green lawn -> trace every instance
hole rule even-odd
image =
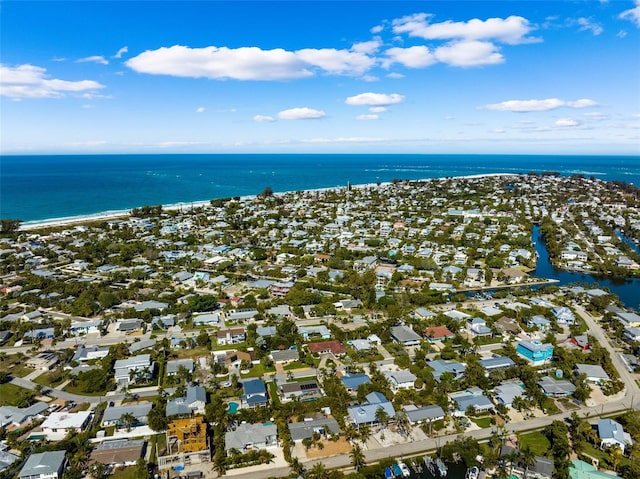
[[[46,373],[42,374],[34,379],[33,382],[52,388],[53,388],[63,383],[65,379],[64,375],[53,372],[51,373]],[[52,375],[54,380],[52,382]]]
[[[267,384],[269,391],[269,396],[271,401],[275,406],[279,406],[281,404],[280,397],[279,397],[276,384],[272,381],[268,383]]]
[[[28,367],[24,365],[25,359],[18,354],[11,354],[4,357],[0,358],[0,370],[8,373],[15,377],[24,377],[34,371],[33,368]]]
[[[101,391],[93,392],[85,392],[81,390],[78,386],[73,386],[69,384],[62,389],[65,391],[71,393],[80,395],[93,396],[102,396],[106,395],[107,392],[111,390],[112,389],[106,389]]]
[[[518,445],[522,448],[527,444],[533,453],[540,456],[544,456],[550,447],[550,444],[547,438],[539,431],[523,434],[518,434]]]
[[[137,473],[136,466],[126,467],[121,469],[117,469],[110,477],[112,479],[137,479]]]
[[[0,384],[0,406],[19,406],[23,399],[27,396],[31,396],[33,393],[29,390],[13,384],[9,383]]]
[[[491,427],[491,417],[489,416],[483,416],[481,417],[470,417],[469,419],[479,426],[481,428],[487,428]]]

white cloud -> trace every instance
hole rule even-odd
[[[112,58],[117,58],[117,59],[121,58],[123,54],[128,53],[128,48],[129,47],[125,46],[121,48],[120,48],[115,55],[112,56]]]
[[[387,110],[387,108],[383,106],[374,106],[369,108],[369,111],[373,113],[379,113],[386,112]]]
[[[620,30],[616,35],[616,37],[621,38],[622,38],[626,37],[628,33],[624,30]]]
[[[364,114],[356,117],[357,120],[367,121],[370,120],[378,120],[379,118],[380,117],[376,114]]]
[[[583,17],[575,19],[575,23],[579,25],[579,31],[590,31],[593,35],[598,36],[604,31],[601,25],[592,21],[591,19]]]
[[[405,97],[396,93],[390,94],[368,92],[349,97],[344,102],[349,105],[361,106],[365,105],[372,106],[382,106],[401,103],[403,102]]]
[[[635,24],[640,28],[640,0],[635,1],[636,6],[633,8],[625,11],[620,14],[618,18],[629,20]]]
[[[493,104],[488,104],[483,107],[485,109],[499,111],[526,112],[536,112],[553,110],[562,107],[581,108],[597,106],[596,102],[590,99],[582,99],[575,101],[566,101],[556,98],[547,98],[549,99],[511,100]]]
[[[393,72],[386,75],[387,78],[396,79],[401,79],[405,77],[405,75],[395,72]]]
[[[609,115],[604,113],[598,112],[586,112],[585,114],[584,112],[584,117],[590,120],[596,121],[600,121],[609,119],[610,117]]]
[[[197,113],[202,113],[206,111],[206,108],[201,106],[200,108],[199,106],[196,110]]]
[[[458,39],[467,41],[474,40],[493,40],[509,44],[515,44],[531,42],[539,40],[527,36],[533,29],[528,20],[519,16],[510,16],[506,19],[498,18],[490,18],[486,20],[474,19],[464,22],[447,21],[440,23],[429,23],[433,16],[425,13],[420,13],[393,20],[393,33],[406,33],[413,37],[418,37],[429,40],[439,39],[443,40]]]
[[[376,60],[363,51],[329,49],[304,49],[296,51],[288,51],[283,49],[263,50],[257,47],[243,47],[235,49],[211,46],[203,48],[192,48],[179,45],[146,51],[126,61],[126,65],[137,72],[199,78],[249,80],[281,80],[303,78],[315,75],[316,70],[325,73],[340,75],[361,75],[375,65]],[[378,43],[374,41],[354,45],[355,49],[370,50]]]
[[[255,115],[253,118],[254,121],[259,122],[272,122],[276,121],[272,116],[262,115]]]
[[[301,141],[304,143],[364,143],[386,141],[382,138],[358,137],[346,137],[344,138],[340,137],[338,138],[320,138],[306,139]]]
[[[435,57],[440,61],[447,64],[455,66],[468,67],[504,63],[504,56],[496,52],[496,46],[490,42],[474,41],[462,41],[439,47],[434,52]]]
[[[76,60],[77,63],[97,63],[105,65],[107,65],[110,63],[103,56],[95,55],[96,56],[91,56],[83,58]]]
[[[313,109],[305,107],[298,107],[300,108],[295,108],[284,110],[278,113],[278,118],[285,120],[292,120],[315,119],[320,119],[326,116],[325,112],[320,110]]]
[[[370,41],[364,42],[356,43],[352,45],[351,51],[358,53],[373,54],[378,51],[382,44],[382,40],[378,37],[376,37]]]
[[[370,33],[375,34],[377,34],[383,31],[384,27],[382,25],[378,25],[376,26],[375,26],[370,29]]]
[[[640,113],[634,113],[636,114],[632,114],[631,117],[633,118],[640,119]]]
[[[371,75],[365,75],[360,78],[362,81],[369,82],[375,82],[379,81],[379,78],[377,76]]]
[[[46,69],[29,64],[25,64],[14,67],[8,67],[0,64],[0,95],[18,99],[23,98],[59,98],[65,96],[65,92],[81,92],[97,90],[104,88],[104,85],[92,80],[69,81],[57,79],[48,79],[46,73]]]
[[[555,126],[565,128],[578,126],[580,123],[576,120],[569,118],[560,118],[555,122]]]
[[[384,52],[387,58],[382,60],[382,67],[387,68],[393,64],[398,63],[410,68],[422,68],[438,62],[427,46],[413,46],[408,48],[393,47],[388,49]]]

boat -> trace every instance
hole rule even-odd
[[[393,464],[392,467],[393,472],[395,477],[399,477],[402,476],[402,471],[399,466],[398,464]]]
[[[479,469],[476,465],[466,470],[466,472],[465,479],[478,479],[479,475]]]
[[[398,465],[401,471],[402,476],[405,477],[409,477],[411,473],[407,465],[403,462],[399,460],[398,461]]]
[[[425,466],[432,476],[435,476],[436,472],[436,468],[435,464],[433,460],[430,456],[425,456],[423,459]]]
[[[422,465],[416,460],[411,460],[410,463],[410,465],[416,474],[418,474],[422,473],[423,469]]]
[[[385,477],[385,479],[393,479],[394,477],[394,475],[392,470],[390,467],[386,467],[384,471]]]
[[[446,477],[448,472],[447,468],[445,464],[442,460],[440,457],[436,458],[435,463],[437,470],[438,474],[442,477]]]

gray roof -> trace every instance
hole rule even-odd
[[[577,375],[584,374],[589,378],[595,378],[605,380],[610,380],[609,376],[603,368],[599,365],[580,364],[576,364],[575,371]]]
[[[154,347],[156,343],[155,340],[150,339],[148,340],[143,340],[136,342],[132,343],[129,347],[129,351],[130,353],[134,353],[148,348]]]
[[[28,458],[20,472],[20,476],[21,478],[25,477],[45,475],[52,475],[60,471],[65,461],[65,450],[60,451],[49,451],[41,453],[33,454]]]
[[[405,326],[395,326],[391,328],[391,334],[394,339],[402,343],[419,342],[421,338],[416,332],[409,328]]]
[[[493,408],[493,405],[489,399],[483,394],[464,394],[460,393],[462,394],[454,396],[453,395],[449,396],[456,402],[458,411],[465,412],[470,406],[476,409],[489,409]]]
[[[167,400],[166,409],[166,417],[188,415],[192,415],[193,411],[185,401],[185,398],[175,398]]]
[[[515,362],[511,358],[504,356],[495,356],[493,357],[479,360],[479,364],[488,370],[507,368],[514,366]]]
[[[520,385],[516,383],[512,382],[506,382],[501,384],[494,389],[497,400],[502,403],[506,405],[511,405],[516,397],[520,397],[525,396],[524,388]]]
[[[242,452],[245,448],[245,445],[249,444],[262,443],[267,442],[267,437],[272,436],[277,436],[277,426],[272,423],[267,423],[249,424],[245,423],[239,425],[234,431],[228,431],[225,435],[225,450],[236,449]]]
[[[13,406],[0,406],[0,426],[14,423],[15,424],[21,424],[25,422],[30,418],[34,416],[42,413],[47,410],[47,404],[40,401],[26,408],[20,408]]]
[[[293,441],[301,440],[312,437],[314,432],[327,431],[333,434],[339,434],[339,427],[337,421],[333,418],[322,418],[309,421],[306,420],[294,423],[289,423],[288,427]]]
[[[296,350],[291,350],[287,349],[285,350],[275,350],[271,352],[271,356],[274,362],[291,361],[295,361],[299,359],[299,352]]]
[[[193,359],[186,358],[188,359],[180,359],[168,361],[166,365],[167,369],[166,370],[167,374],[176,374],[182,365],[187,371],[192,372],[194,369],[194,364]]]
[[[576,388],[572,383],[566,380],[560,380],[558,381],[548,376],[545,376],[538,381],[538,386],[543,389],[544,392],[549,395],[570,395],[575,392]]]
[[[430,421],[441,418],[445,417],[445,412],[440,406],[436,405],[432,405],[413,409],[405,408],[405,412],[407,417],[412,423],[416,423],[425,420]]]
[[[390,401],[369,403],[348,407],[348,413],[353,423],[359,425],[363,424],[376,423],[376,413],[378,409],[382,408],[387,414],[391,418],[395,417],[395,411],[391,402]]]
[[[116,421],[125,414],[131,414],[135,419],[146,417],[153,406],[153,404],[149,402],[134,404],[128,404],[120,406],[108,407],[105,409],[103,417],[103,422]]]
[[[627,437],[621,424],[611,419],[600,419],[597,424],[598,432],[600,439],[612,439],[624,444],[627,442]]]
[[[433,360],[431,361],[427,361],[427,365],[433,369],[434,369],[433,375],[436,380],[439,381],[442,374],[446,372],[452,372],[456,378],[461,377],[464,373],[466,366],[463,364],[456,361]]]
[[[257,327],[256,330],[257,335],[263,337],[273,336],[277,334],[277,330],[275,326],[267,326],[265,327]]]

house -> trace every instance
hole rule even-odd
[[[513,402],[515,398],[525,396],[524,390],[522,385],[514,382],[504,382],[498,386],[494,388],[494,396],[498,404],[502,404],[507,407],[512,407]]]
[[[430,422],[444,419],[445,415],[444,411],[440,406],[436,405],[427,406],[418,408],[414,405],[405,405],[403,408],[408,419],[411,425],[419,424],[425,422],[429,423]]]
[[[503,316],[494,323],[496,328],[504,333],[509,334],[514,336],[520,333],[521,329],[516,320],[505,316]]]
[[[218,325],[221,320],[221,312],[211,312],[207,313],[195,314],[193,316],[193,322],[194,326],[213,325]]]
[[[490,399],[484,395],[481,389],[474,387],[463,391],[449,394],[450,400],[454,402],[456,406],[453,414],[456,416],[464,416],[470,408],[475,412],[482,412],[491,410],[494,406]]]
[[[358,427],[364,425],[375,425],[379,423],[377,416],[379,417],[378,409],[382,409],[390,419],[395,418],[395,411],[391,402],[387,400],[385,396],[378,392],[372,392],[366,396],[366,402],[362,404],[349,407],[347,411],[351,423],[352,423]]]
[[[546,331],[550,328],[551,322],[542,315],[536,315],[526,320],[527,327],[532,328],[536,328],[540,331]]]
[[[136,331],[141,330],[144,322],[140,319],[131,318],[133,319],[125,319],[119,320],[116,324],[115,329],[122,332],[129,333]]]
[[[552,313],[556,319],[557,323],[561,325],[573,325],[575,322],[575,316],[573,312],[569,308],[565,307],[556,307],[552,309]]]
[[[552,344],[542,343],[539,341],[535,340],[533,341],[521,341],[516,348],[516,352],[522,357],[529,361],[532,365],[536,366],[544,364],[552,360],[554,346]]]
[[[270,356],[274,363],[279,364],[286,364],[300,360],[299,359],[299,353],[297,350],[289,349],[282,350],[277,350],[271,351]]]
[[[301,326],[298,328],[298,332],[302,337],[305,342],[309,341],[312,337],[319,337],[322,339],[327,340],[331,338],[331,332],[326,326],[322,325],[316,326]]]
[[[316,379],[297,382],[289,382],[279,385],[279,392],[282,402],[287,402],[292,400],[303,401],[308,401],[317,399],[323,396],[323,393]]]
[[[33,342],[35,340],[53,339],[55,336],[55,328],[51,327],[52,328],[41,328],[28,331],[23,334],[23,339],[28,339]]]
[[[572,395],[576,391],[576,387],[570,381],[564,380],[556,380],[549,376],[543,376],[537,383],[542,390],[545,395],[551,397],[563,397]]]
[[[118,427],[123,425],[121,419],[124,414],[132,415],[135,421],[133,425],[134,426],[146,425],[148,421],[148,415],[154,404],[148,402],[133,404],[126,404],[119,406],[106,407],[101,424],[103,428],[114,425]]]
[[[335,356],[341,356],[347,353],[346,349],[341,342],[336,340],[330,341],[325,341],[309,343],[306,346],[312,354],[332,354]]]
[[[47,410],[48,407],[46,403],[39,401],[26,408],[20,408],[13,406],[0,406],[0,428],[4,428],[10,430],[24,426],[36,419],[41,418],[43,413]]]
[[[636,342],[640,341],[640,328],[638,327],[630,327],[624,329],[624,337],[631,341],[635,341]]]
[[[341,380],[349,394],[354,395],[357,393],[358,387],[362,384],[370,384],[371,380],[369,376],[363,373],[357,374],[346,374],[341,377]]]
[[[383,371],[383,374],[388,380],[392,390],[396,392],[401,389],[414,389],[414,383],[417,378],[414,374],[407,370],[401,370],[397,371]]]
[[[618,312],[617,315],[618,320],[622,323],[624,327],[640,327],[640,317],[637,313],[627,312]]]
[[[292,439],[295,442],[300,442],[304,440],[313,438],[315,434],[320,434],[320,436],[336,435],[339,434],[339,426],[337,422],[334,418],[323,417],[319,418],[306,418],[302,421],[288,424],[289,431]]]
[[[52,412],[41,425],[43,435],[50,441],[60,441],[70,433],[79,433],[84,431],[93,413],[92,411],[81,411],[76,413],[64,412]]]
[[[146,447],[146,441],[140,440],[116,439],[118,440],[111,440],[98,443],[91,453],[89,463],[100,463],[112,468],[131,466],[135,465],[138,460],[145,455]]]
[[[406,326],[403,325],[391,327],[391,336],[395,341],[400,343],[404,346],[418,346],[420,343],[421,337],[410,328]]]
[[[84,362],[92,360],[101,359],[105,357],[109,354],[109,346],[89,346],[79,345],[71,361]]]
[[[608,447],[613,446],[620,448],[621,452],[624,453],[627,446],[632,446],[633,441],[629,433],[625,432],[621,424],[611,419],[600,419],[597,424],[598,434],[600,438],[600,448],[604,449]]]
[[[468,321],[468,325],[469,331],[473,337],[484,337],[492,335],[492,330],[486,326],[486,320],[479,318],[473,318]]]
[[[54,368],[59,362],[59,358],[57,354],[51,351],[47,351],[38,354],[34,357],[30,358],[26,361],[26,365],[35,369],[44,371],[48,371]]]
[[[375,345],[368,339],[356,339],[347,341],[347,344],[353,348],[357,351],[361,352],[376,349]]]
[[[65,451],[47,451],[42,453],[32,454],[27,459],[18,476],[21,479],[61,479],[66,466]]]
[[[70,334],[75,336],[91,334],[99,334],[102,328],[102,321],[98,319],[99,320],[81,321],[72,322],[68,330]]]
[[[451,373],[454,380],[460,379],[464,377],[464,372],[467,367],[463,364],[455,361],[435,360],[427,361],[426,365],[430,367],[434,370],[433,373],[434,379],[440,383],[441,377],[444,373]]]
[[[455,338],[455,334],[449,330],[446,326],[430,326],[425,329],[425,335],[427,339],[430,343],[441,342],[446,340]]]
[[[492,357],[479,360],[479,364],[487,371],[488,376],[492,371],[506,369],[515,366],[515,362],[511,358],[504,356],[495,355]]]
[[[572,336],[563,341],[558,344],[563,347],[567,347],[571,349],[576,349],[585,352],[589,351],[590,348],[587,335],[580,335],[576,336]]]
[[[174,376],[177,374],[181,367],[185,369],[190,373],[193,373],[194,369],[194,363],[193,359],[186,358],[188,359],[180,359],[167,361],[166,366],[166,372],[167,376]]]
[[[294,282],[277,282],[270,285],[270,293],[272,297],[277,298],[282,298],[286,296],[294,285]]]
[[[235,430],[232,430],[225,433],[225,450],[228,454],[232,449],[242,453],[252,450],[267,449],[277,447],[277,426],[271,422],[253,424],[243,423],[238,425]]]
[[[128,349],[131,354],[134,354],[147,349],[151,348],[155,348],[157,342],[153,339],[144,340],[136,341],[130,344]],[[171,338],[174,339],[176,338]]]
[[[375,256],[367,256],[363,258],[354,261],[353,266],[354,270],[361,273],[367,270],[373,269],[377,266],[378,262],[378,258]]]
[[[217,330],[216,333],[217,344],[220,346],[224,345],[237,344],[244,342],[246,339],[246,332],[244,328],[232,328],[234,329]]]
[[[259,379],[249,379],[251,380],[246,380],[242,383],[243,391],[241,398],[242,405],[246,407],[252,408],[260,406],[266,406],[268,402],[268,398],[265,385],[263,381]]]
[[[207,427],[204,417],[200,416],[195,417],[176,419],[169,423],[166,432],[166,439],[168,456],[175,455],[184,455],[192,462],[200,462],[207,461],[210,456]],[[163,457],[158,457],[158,464],[159,468],[171,467],[170,463]],[[192,456],[199,458],[193,461]]]
[[[416,319],[429,319],[436,316],[436,313],[433,312],[425,308],[418,308],[412,313],[412,317]]]
[[[598,365],[582,364],[576,364],[574,371],[577,376],[584,374],[587,381],[596,384],[601,384],[605,382],[610,380],[610,378],[606,372],[602,367]]]
[[[571,465],[569,469],[569,479],[615,479],[621,477],[616,474],[611,474],[600,471],[593,465],[578,459],[571,460]]]
[[[206,403],[206,390],[200,386],[188,386],[185,391],[185,396],[177,398],[168,399],[166,406],[166,417],[199,414],[204,414]]]
[[[118,386],[127,386],[130,384],[134,383],[139,379],[149,379],[153,376],[154,364],[151,360],[149,354],[143,354],[141,355],[133,356],[127,359],[116,360],[114,364],[114,378]]]

